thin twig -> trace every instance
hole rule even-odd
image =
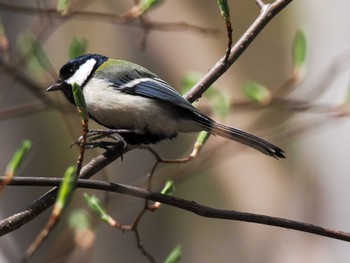
[[[47,16],[49,15],[53,18],[64,20],[67,20],[71,18],[85,19],[92,20],[92,19],[101,21],[110,22],[116,24],[122,24],[137,27],[144,27],[145,25],[136,21],[131,21],[123,16],[114,14],[103,13],[91,11],[82,11],[74,10],[70,11],[67,15],[63,16],[58,13],[56,9],[49,9],[37,8],[26,6],[21,6],[13,5],[5,3],[0,3],[0,9],[9,11],[13,12],[22,13],[33,15]],[[184,22],[162,23],[164,22],[150,22],[146,24],[148,29],[163,31],[178,31],[189,30],[200,33],[207,34],[214,34],[218,32],[216,29],[202,27]]]
[[[267,4],[264,3],[263,0],[255,0],[256,3],[261,10],[265,8]]]
[[[144,256],[146,256],[150,261],[151,262],[155,263],[156,262],[153,256],[144,248],[141,238],[139,234],[139,232],[137,228],[135,228],[134,231],[138,247],[142,252]]]

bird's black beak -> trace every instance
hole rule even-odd
[[[56,83],[47,88],[47,90],[48,92],[53,91],[62,90],[64,88],[65,84],[65,82],[61,81],[60,81]]]

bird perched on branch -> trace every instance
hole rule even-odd
[[[49,87],[47,91],[61,90],[71,103],[75,105],[72,89],[74,83],[80,86],[84,95],[89,116],[98,123],[108,128],[127,131],[120,134],[128,144],[149,144],[156,143],[164,139],[173,139],[178,133],[187,132],[199,132],[203,130],[215,135],[239,142],[255,149],[267,155],[277,158],[284,158],[284,152],[276,146],[256,136],[235,128],[218,123],[205,115],[197,109],[166,82],[150,71],[136,64],[125,61],[112,59],[96,54],[86,54],[71,60],[61,67],[59,76],[60,80],[55,84]]]

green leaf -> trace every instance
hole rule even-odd
[[[182,254],[182,250],[180,245],[177,245],[168,256],[165,260],[164,263],[176,263],[180,261]]]
[[[82,91],[80,87],[77,83],[73,83],[72,87],[74,99],[76,105],[80,114],[82,119],[85,121],[89,120],[88,119],[88,113],[85,98]]]
[[[71,0],[58,0],[56,10],[57,8],[57,10],[62,16],[67,15],[70,5]]]
[[[109,223],[112,221],[114,221],[110,215],[109,216],[103,207],[99,199],[94,195],[91,195],[91,196],[86,193],[84,193],[84,197],[87,202],[89,207],[100,216],[101,219],[106,222]]]
[[[169,180],[167,180],[165,185],[161,191],[162,194],[168,195],[172,195],[172,194],[175,190],[175,185],[173,181]]]
[[[210,136],[210,133],[205,131],[201,131],[197,137],[195,144],[196,145],[198,145],[202,147],[206,142]]]
[[[307,39],[305,34],[303,31],[299,30],[300,31],[297,31],[295,36],[294,38],[292,51],[293,53],[293,58],[294,68],[297,70],[299,70],[305,66],[308,49],[307,51]]]
[[[84,193],[84,197],[89,206],[94,212],[98,213],[101,217],[107,214],[105,210],[103,208],[98,198],[94,195],[90,195],[86,193]]]
[[[219,0],[217,1],[220,9],[221,15],[225,20],[229,19],[230,17],[230,10],[229,5],[227,0]]]
[[[140,6],[140,10],[143,14],[146,10],[147,11],[152,8],[153,8],[157,5],[163,1],[159,0],[142,0],[139,5]]]
[[[62,209],[67,205],[75,189],[76,184],[77,180],[76,169],[74,166],[69,166],[71,167],[68,167],[64,175],[63,180],[60,185],[59,187],[57,199],[56,204]]]
[[[69,224],[72,229],[77,230],[89,229],[91,226],[91,219],[89,213],[84,209],[76,209],[72,211],[69,216]]]
[[[271,94],[268,89],[264,86],[256,82],[251,81],[246,83],[243,89],[245,95],[250,99],[262,105],[267,105],[271,100]]]
[[[74,38],[71,43],[69,50],[69,59],[72,59],[77,57],[86,53],[87,48],[88,44],[88,40],[86,38],[82,37],[80,38],[74,37]]]
[[[20,149],[17,149],[12,158],[8,164],[6,170],[6,174],[14,174],[19,168],[23,162],[25,158],[28,154],[31,148],[32,143],[28,140],[24,140],[19,148]]]

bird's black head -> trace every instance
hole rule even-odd
[[[82,88],[92,76],[99,66],[103,64],[108,58],[104,56],[96,54],[87,54],[75,58],[66,63],[60,70],[59,74],[60,80],[55,84],[49,87],[47,91],[61,90],[69,101],[74,104],[74,100],[72,92],[72,85],[75,83],[79,85]]]

